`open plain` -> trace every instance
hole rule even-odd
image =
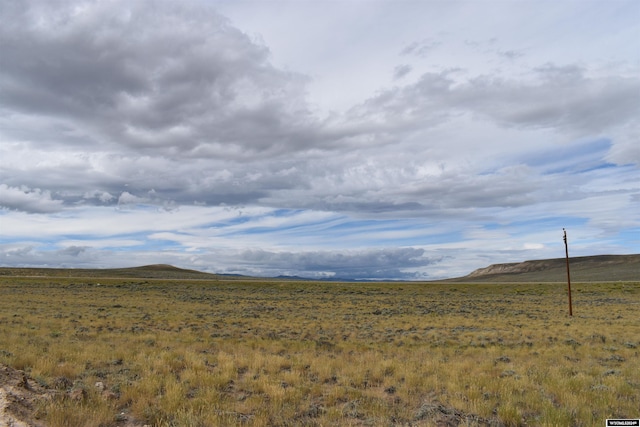
[[[565,283],[470,284],[444,283],[339,283],[274,280],[267,281],[36,277],[0,277],[0,364],[6,369],[23,371],[27,389],[47,390],[29,406],[28,425],[59,426],[208,426],[225,425],[280,426],[292,425],[411,426],[479,425],[484,426],[602,426],[607,418],[640,418],[640,283],[573,283],[573,316],[569,318]],[[8,414],[9,406],[3,409],[16,425],[20,414]]]

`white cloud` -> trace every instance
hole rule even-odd
[[[528,250],[537,250],[544,249],[544,244],[538,243],[526,243],[523,245],[523,249]]]
[[[52,198],[50,191],[37,188],[32,189],[24,186],[19,188],[11,187],[5,184],[0,184],[0,207],[33,213],[50,213],[57,212],[63,209],[63,202]]]
[[[637,50],[629,37],[639,32],[637,1],[541,4],[533,1],[493,4],[470,2],[267,2],[67,1],[48,3],[3,2],[0,10],[5,22],[0,31],[0,195],[4,244],[11,244],[11,259],[47,263],[46,256],[66,262],[112,264],[127,260],[123,251],[134,251],[138,260],[159,260],[165,256],[208,268],[223,247],[240,256],[259,249],[283,270],[285,255],[298,265],[292,270],[312,273],[295,253],[316,254],[324,260],[374,260],[368,254],[409,248],[426,250],[424,267],[411,266],[395,251],[398,268],[385,268],[386,274],[399,275],[480,267],[477,263],[504,257],[543,256],[557,244],[536,235],[551,235],[567,222],[591,236],[608,236],[602,244],[584,241],[583,251],[638,251],[637,242],[627,237],[638,230],[638,215],[640,83]],[[493,240],[506,236],[513,240],[506,255]],[[222,257],[229,265],[215,264],[217,268],[240,269],[234,257]],[[274,271],[257,262],[242,265],[251,271]],[[327,263],[316,266],[319,274],[333,274]]]

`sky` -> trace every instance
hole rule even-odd
[[[0,266],[102,268],[165,264],[215,273],[371,280],[428,280],[461,276],[489,264],[564,257],[563,228],[568,232],[570,256],[640,253],[640,3],[636,0],[473,0],[186,0],[34,1],[0,1]]]

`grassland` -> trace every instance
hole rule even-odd
[[[190,426],[242,425],[259,426],[309,425],[384,426],[488,425],[499,426],[602,426],[606,418],[640,418],[640,283],[573,283],[574,317],[568,317],[565,288],[563,284],[342,283],[105,279],[0,277],[0,363],[25,371],[42,386],[59,390],[56,398],[37,407],[36,416],[47,426],[114,426],[121,425]]]

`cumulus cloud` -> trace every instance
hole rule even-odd
[[[210,8],[194,3],[162,2],[103,2],[5,3],[2,12],[6,23],[0,31],[4,59],[0,77],[0,106],[15,112],[48,118],[59,126],[59,132],[49,137],[52,143],[70,144],[64,135],[70,131],[107,147],[180,157],[220,156],[239,159],[259,153],[281,153],[305,147],[303,141],[313,140],[313,129],[303,96],[304,77],[279,70],[270,65],[268,48],[255,43]],[[156,13],[147,13],[151,6]]]
[[[430,193],[452,207],[474,202],[468,195],[490,182],[465,183],[465,176],[474,181],[474,171],[467,173],[451,167],[450,146],[472,154],[484,150],[486,160],[503,152],[505,147],[439,133],[444,127],[471,129],[480,122],[499,128],[518,128],[530,132],[548,130],[574,138],[606,136],[613,131],[633,135],[634,120],[640,113],[637,96],[640,79],[613,75],[593,77],[581,66],[543,63],[521,77],[474,75],[458,67],[422,74],[417,81],[381,91],[342,116],[323,118],[312,110],[305,94],[306,77],[271,65],[269,47],[257,43],[208,6],[197,3],[154,2],[154,14],[147,13],[148,2],[7,3],[3,10],[9,24],[0,30],[6,67],[0,69],[0,103],[4,109],[50,131],[47,135],[25,134],[25,126],[4,126],[11,138],[34,150],[46,144],[48,154],[27,170],[17,162],[8,165],[4,181],[15,188],[24,185],[56,192],[67,204],[114,202],[121,193],[117,206],[131,205],[130,200],[150,201],[148,191],[155,190],[154,203],[248,204],[269,202],[281,207],[291,207],[301,200],[306,208],[354,211],[421,211],[433,204],[409,198],[403,188],[441,188]],[[515,185],[510,196],[487,190],[479,206],[521,203],[532,198]],[[432,37],[405,45],[400,54],[421,56],[443,44]],[[629,159],[636,145],[630,138],[612,140],[610,160]],[[426,163],[449,163],[450,173],[426,179],[419,171]],[[414,65],[406,64],[396,67],[396,79],[409,74]],[[24,149],[13,155],[14,146],[3,153],[10,157],[32,155]]]
[[[481,75],[468,79],[458,77],[456,71],[447,70],[442,72],[423,74],[417,83],[384,91],[351,111],[352,116],[361,120],[381,116],[388,124],[385,131],[395,124],[399,131],[417,122],[424,123],[424,118],[436,117],[440,119],[432,125],[439,125],[441,121],[454,119],[458,114],[465,113],[491,120],[498,125],[538,129],[550,128],[562,132],[566,132],[574,138],[605,135],[608,130],[635,123],[640,112],[640,102],[636,95],[640,90],[640,79],[620,76],[590,77],[578,66],[559,67],[547,64],[540,68],[528,79],[510,79]]]
[[[31,245],[0,245],[0,254],[3,260],[3,266],[56,268],[83,268],[81,267],[94,268],[107,267],[112,259],[109,253],[93,251],[86,247],[72,246],[58,249],[44,248],[38,244]],[[100,260],[101,256],[105,256],[105,260]]]
[[[348,279],[385,279],[392,278],[413,280],[428,277],[423,273],[417,273],[415,269],[422,269],[441,260],[427,257],[423,249],[415,248],[390,248],[386,249],[377,249],[353,251],[319,251],[275,252],[257,249],[244,251],[237,255],[240,262],[248,269],[254,271],[259,275],[271,276],[278,272],[283,272],[287,275],[321,278]]]
[[[42,190],[37,188],[33,189],[26,187],[17,188],[9,186],[5,184],[0,184],[0,206],[7,209],[13,209],[30,213],[51,213],[60,211],[63,207],[63,202],[52,198],[50,190]]]
[[[133,245],[141,259],[157,260],[144,246],[159,248],[176,259],[206,268],[212,240],[240,255],[228,264],[276,274],[276,270],[351,277],[406,277],[446,265],[429,262],[439,257],[418,252],[436,242],[471,247],[494,233],[464,233],[488,223],[518,231],[521,221],[545,221],[556,214],[595,233],[618,234],[638,226],[640,219],[632,213],[620,222],[603,201],[618,211],[637,212],[640,105],[636,52],[622,41],[638,27],[636,22],[607,3],[594,2],[600,13],[585,14],[572,3],[553,4],[540,15],[536,1],[502,6],[499,14],[473,3],[391,2],[332,4],[331,9],[292,2],[282,16],[261,3],[254,12],[235,2],[106,1],[62,0],[51,2],[1,2],[0,55],[0,201],[4,224],[38,264],[37,251],[65,262],[95,262],[100,239]],[[512,248],[541,251],[554,245],[527,237]],[[27,234],[37,228],[59,246],[41,246]],[[567,26],[548,32],[550,16],[566,17]],[[114,262],[128,259],[116,249],[99,253]],[[329,35],[323,24],[340,22]],[[231,11],[233,22],[214,8]],[[367,249],[400,246],[399,250]]]
[[[118,207],[122,207],[128,205],[133,205],[142,204],[148,201],[147,200],[146,198],[139,197],[132,194],[126,191],[125,191],[118,197],[118,201],[117,203]]]
[[[94,190],[94,191],[85,192],[83,196],[84,199],[96,199],[103,203],[107,203],[113,200],[114,200],[115,197],[109,193],[105,191]]]
[[[87,248],[82,246],[70,246],[66,248],[59,251],[58,252],[59,254],[64,255],[75,257],[77,257],[86,252]]]

